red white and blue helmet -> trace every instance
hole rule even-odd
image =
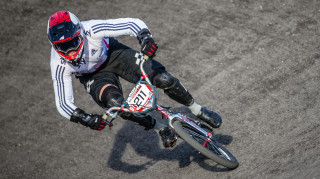
[[[54,48],[61,57],[65,61],[74,65],[78,65],[81,57],[83,53],[83,40],[84,40],[79,19],[75,15],[68,11],[59,11],[51,15],[48,21],[47,33],[47,37]]]

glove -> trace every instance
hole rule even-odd
[[[106,124],[105,120],[102,117],[102,115],[99,115],[89,114],[87,118],[89,118],[89,119],[88,123],[87,123],[90,128],[94,130],[101,130],[105,128]]]
[[[80,108],[76,108],[78,109],[75,109],[70,119],[70,121],[77,123],[79,123],[87,127],[89,127],[94,130],[100,130],[104,129],[107,124],[105,120],[102,117],[102,115],[88,114],[87,114],[82,110]]]
[[[137,39],[138,39],[141,46],[141,52],[146,55],[150,57],[150,58],[155,57],[155,54],[158,48],[157,44],[154,41],[149,30],[147,29],[142,29],[142,30],[138,32]]]

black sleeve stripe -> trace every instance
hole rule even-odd
[[[132,30],[136,35],[141,29],[137,24],[133,22],[128,22],[130,23],[123,23],[115,24],[105,23],[97,24],[93,26],[92,27],[93,32],[94,34],[99,32],[102,31],[106,30],[115,31],[121,30],[128,29]]]
[[[138,33],[136,32],[130,27],[126,27],[124,28],[113,29],[107,28],[101,29],[94,32],[94,34],[95,34],[101,31],[118,31],[122,30],[129,29],[135,33],[136,34]]]
[[[58,90],[59,102],[61,109],[66,112],[69,116],[71,116],[73,112],[73,109],[68,105],[67,104],[65,98],[65,91],[64,87],[63,74],[65,69],[66,68],[59,65],[58,64],[58,68],[56,70],[57,87]]]

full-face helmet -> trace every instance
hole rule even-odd
[[[75,15],[68,11],[59,11],[51,15],[48,21],[47,36],[50,42],[54,48],[64,61],[68,62],[75,66],[79,65],[81,57],[83,53],[83,33],[80,26],[80,21]]]

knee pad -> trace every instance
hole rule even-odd
[[[164,89],[164,92],[171,98],[180,103],[184,105],[189,106],[194,102],[193,98],[186,88],[182,85],[178,79],[174,77],[168,72],[164,70],[157,70],[152,76],[151,74],[152,81],[155,86],[159,88]]]
[[[124,101],[124,99],[122,93],[120,89],[114,86],[110,86],[105,89],[104,90],[101,97],[101,101],[105,107],[109,108],[112,107],[117,106],[121,106]]]
[[[152,75],[152,79],[151,79],[154,85],[159,88],[164,89],[168,88],[173,85],[176,79],[168,72],[164,70],[158,70]]]
[[[179,80],[175,78],[175,80],[173,84],[169,87],[165,89],[164,88],[164,93],[166,94],[172,99],[186,106],[189,106],[193,104],[194,100],[192,96],[187,89],[183,86]]]

